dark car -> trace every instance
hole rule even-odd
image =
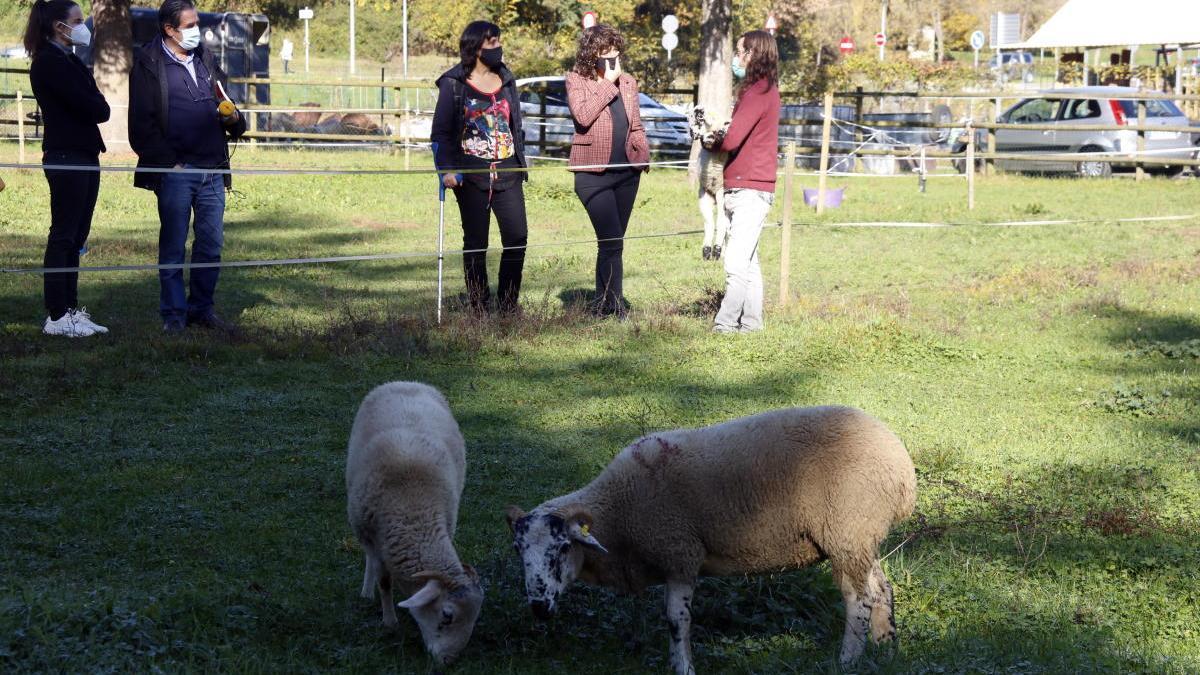
[[[574,126],[567,103],[565,77],[561,76],[521,78],[516,83],[518,88],[524,122],[526,155],[530,156],[545,155],[565,155],[574,133]],[[686,157],[690,151],[691,143],[690,133],[686,116],[670,109],[644,93],[639,93],[639,106],[649,145],[654,154]]]

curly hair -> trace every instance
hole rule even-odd
[[[575,62],[572,71],[582,76],[593,78],[596,74],[599,55],[612,49],[623,52],[625,45],[625,38],[614,28],[604,24],[597,24],[583,31],[580,38]]]
[[[743,42],[744,48],[753,53],[749,63],[745,64],[746,74],[737,88],[738,97],[751,86],[764,79],[771,86],[778,86],[778,52],[775,39],[770,33],[760,30],[746,32],[739,40]]]

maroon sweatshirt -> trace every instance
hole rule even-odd
[[[720,149],[731,153],[724,167],[724,185],[726,189],[745,188],[774,193],[776,180],[778,149],[778,132],[781,104],[778,88],[761,79],[745,89],[735,106],[731,123]]]

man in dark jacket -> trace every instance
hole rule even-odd
[[[223,116],[218,109],[226,77],[201,43],[198,14],[190,0],[165,0],[159,10],[160,35],[135,51],[130,83],[129,139],[139,158],[138,167],[192,169],[188,172],[137,172],[134,185],[156,192],[160,219],[159,264],[179,264],[185,261],[189,224],[194,228],[192,263],[220,262],[226,189],[231,186],[230,175],[193,170],[229,168],[227,141],[241,136],[246,131],[246,120],[236,111]],[[231,326],[215,315],[213,299],[219,268],[191,269],[190,291],[185,298],[184,275],[181,269],[160,270],[160,311],[165,332],[178,333],[188,324],[228,330]]]

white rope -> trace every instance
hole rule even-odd
[[[434,168],[400,169],[305,169],[259,168],[215,169],[193,168],[139,167],[124,165],[101,165],[91,166],[48,164],[12,163],[0,163],[0,168],[23,170],[41,170],[132,173],[252,175],[316,175],[321,176],[344,175],[421,175],[451,173],[504,173],[536,170],[540,167],[526,167],[441,170]],[[577,171],[590,171],[620,168],[662,167],[688,164],[689,160],[671,160],[635,164],[631,163],[613,164],[594,164],[569,167]]]
[[[381,261],[420,258],[436,258],[440,255],[435,251],[425,252],[419,251],[347,256],[336,256],[194,263],[63,267],[55,268],[0,268],[0,273],[25,274],[115,272],[279,266],[368,261]],[[1057,225],[1091,223],[1127,223],[1182,222],[1200,219],[1200,214],[1137,217],[1110,219],[1092,219],[963,223],[880,222],[850,222],[794,223],[794,226],[831,228],[846,227],[873,228],[930,228]],[[458,249],[444,251],[443,255],[471,253],[490,253],[522,249],[527,250],[595,244],[610,241],[652,239],[702,234],[702,230],[695,229],[600,239],[571,240],[528,245],[521,247],[495,247],[480,249]],[[764,224],[765,229],[781,229],[781,222]]]

